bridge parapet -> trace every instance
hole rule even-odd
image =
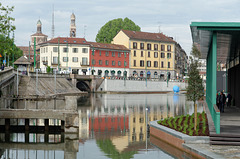
[[[5,70],[1,71],[0,72],[0,86],[5,82],[11,77],[15,75],[13,71],[13,68],[6,68]]]

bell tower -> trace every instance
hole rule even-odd
[[[76,28],[75,21],[75,17],[74,13],[72,13],[71,18],[70,32],[70,37],[76,37]]]

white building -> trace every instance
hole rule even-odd
[[[51,66],[50,67],[58,70],[59,71],[63,71],[65,70],[72,73],[79,74],[83,75],[86,74],[89,64],[89,52],[90,48],[85,39],[83,38],[75,38],[59,37],[40,44],[40,67],[42,72],[46,72],[46,70],[47,66]]]

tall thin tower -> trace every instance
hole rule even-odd
[[[54,38],[54,33],[55,29],[54,24],[54,6],[53,4],[53,8],[52,19],[52,38]]]

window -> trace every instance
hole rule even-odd
[[[68,52],[68,48],[63,48],[63,52],[66,52],[64,53]]]
[[[48,51],[48,47],[46,47],[46,54]]]
[[[112,57],[115,57],[115,52],[112,52]]]
[[[86,57],[82,57],[82,65],[87,65],[88,63],[88,58]]]
[[[121,61],[118,61],[118,66],[121,66]]]
[[[68,57],[63,57],[63,62],[68,62]]]
[[[147,50],[151,50],[151,44],[147,44]]]
[[[99,56],[101,56],[101,51],[99,51]]]
[[[95,65],[95,61],[96,60],[92,59],[92,65]]]
[[[127,62],[125,60],[124,62],[124,66],[126,67],[127,66]]]
[[[53,47],[53,52],[58,52],[58,47]]]
[[[168,68],[170,68],[170,62],[168,62]]]
[[[167,45],[167,51],[171,51],[171,45]]]
[[[158,67],[158,61],[154,61],[154,67]]]
[[[135,42],[133,42],[133,49],[137,49],[137,43]]]
[[[167,53],[167,58],[171,58],[171,53]]]
[[[133,61],[133,66],[136,66],[136,60]]]
[[[147,67],[151,67],[151,61],[147,61]]]
[[[72,62],[78,62],[78,57],[72,57]]]
[[[141,51],[141,57],[143,57],[143,51]]]
[[[139,123],[144,123],[144,118],[142,117],[139,118]]]
[[[78,53],[78,48],[73,48],[72,51],[74,53]]]
[[[148,57],[150,57],[150,52],[148,52]]]
[[[158,44],[154,44],[154,50],[158,50]]]
[[[134,50],[133,56],[136,57],[136,50]]]
[[[162,60],[161,64],[161,68],[164,68],[164,62]]]
[[[144,61],[142,60],[140,60],[140,67],[144,67]]]
[[[118,53],[118,57],[121,57],[121,53],[119,51]]]
[[[165,58],[165,53],[161,53],[161,58]]]
[[[82,53],[88,53],[88,48],[82,48]]]
[[[105,54],[107,56],[109,56],[109,52],[106,51]]]
[[[109,63],[109,61],[107,59],[105,62],[105,65],[108,65]]]
[[[112,66],[115,66],[115,61],[112,61]]]
[[[158,56],[158,52],[154,52],[154,58],[157,58]]]
[[[102,65],[102,60],[99,60],[99,65]]]
[[[140,43],[140,49],[144,49],[144,43]]]
[[[58,64],[58,57],[55,57],[54,55],[53,60],[53,64]]]
[[[165,51],[165,45],[161,45],[161,51]]]

